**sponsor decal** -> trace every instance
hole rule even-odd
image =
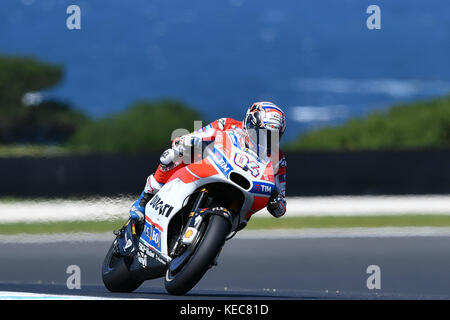
[[[250,192],[259,194],[268,195],[270,196],[272,193],[274,186],[273,184],[262,182],[255,182],[254,181],[253,186]]]
[[[161,251],[161,235],[160,231],[156,228],[152,226],[151,232],[150,235],[150,240],[149,244],[153,247],[159,251]]]
[[[218,168],[222,173],[224,176],[228,178],[229,172],[233,169],[231,165],[223,155],[215,148],[214,147],[211,157],[213,161]]]
[[[192,229],[189,229],[185,234],[185,238],[190,238],[193,234],[193,233]]]
[[[145,243],[140,242],[139,247],[139,253],[137,256],[138,260],[141,264],[143,267],[147,267],[147,257],[155,260],[163,264],[167,264],[167,262],[160,253],[157,252],[148,247]]]
[[[140,243],[139,244],[139,252],[137,256],[138,261],[139,261],[142,266],[142,267],[146,268],[147,266],[147,262],[146,253],[145,253],[147,249],[144,244]]]
[[[144,233],[142,234],[141,239],[145,241],[147,243],[153,248],[159,251],[161,251],[161,231],[153,225],[149,223],[147,223],[144,229]]]
[[[140,240],[147,244],[154,249],[158,251],[161,251],[161,242],[162,230],[160,226],[152,224],[151,220],[146,218],[146,222],[143,233],[142,232]]]
[[[169,204],[165,203],[164,202],[158,195],[155,195],[152,199],[150,203],[150,206],[156,210],[157,210],[159,215],[164,215],[165,217],[169,217],[169,216],[172,211],[174,207]]]

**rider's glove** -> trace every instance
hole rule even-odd
[[[280,194],[277,195],[277,196],[270,200],[267,206],[267,209],[271,215],[272,214],[274,217],[278,218],[284,215],[286,211],[286,202],[285,197]]]

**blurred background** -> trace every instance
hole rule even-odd
[[[441,0],[430,3],[422,0],[375,1],[381,10],[381,29],[370,30],[365,23],[371,14],[365,11],[374,1],[349,0],[341,1],[284,1],[278,4],[268,0],[184,1],[153,1],[137,0],[131,5],[122,1],[2,0],[0,7],[0,197],[101,195],[139,193],[147,176],[156,166],[160,152],[169,145],[171,132],[178,127],[193,130],[193,120],[202,120],[204,124],[221,117],[243,118],[245,111],[254,101],[272,100],[286,111],[288,122],[282,146],[286,151],[288,163],[288,196],[302,196],[352,194],[450,194],[450,58],[450,2]],[[81,29],[68,30],[66,23],[71,14],[65,11],[72,3],[80,7]]]
[[[143,189],[148,175],[155,171],[161,152],[170,146],[171,133],[180,127],[192,131],[196,119],[206,124],[224,116],[242,120],[247,109],[254,101],[271,100],[287,113],[287,129],[281,145],[287,159],[287,214],[278,220],[262,209],[221,255],[220,268],[206,276],[199,288],[213,291],[214,296],[246,298],[251,291],[262,297],[277,295],[313,299],[322,297],[341,298],[343,292],[362,292],[351,297],[366,299],[384,297],[366,287],[368,264],[383,267],[383,292],[400,293],[393,298],[423,298],[426,293],[449,299],[450,178],[450,1],[446,0],[223,0],[219,1],[195,0],[0,0],[0,250],[4,264],[0,262],[0,300],[3,291],[55,292],[57,284],[66,295],[67,265],[78,264],[82,269],[84,294],[106,294],[98,271],[114,234],[110,231],[122,227],[130,208]],[[366,10],[372,5],[380,7],[380,29],[369,29],[372,13]],[[158,278],[140,292],[165,292]],[[76,21],[70,5],[80,8],[80,29],[69,29]],[[258,272],[248,266],[250,256]]]

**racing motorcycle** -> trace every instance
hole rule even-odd
[[[226,241],[232,238],[236,233],[244,228],[248,219],[256,212],[266,207],[269,201],[278,195],[270,159],[261,157],[245,143],[245,137],[234,130],[218,132],[214,141],[203,148],[201,160],[193,162],[177,170],[168,181],[153,197],[147,204],[145,210],[145,224],[141,228],[130,219],[120,230],[114,232],[116,236],[104,260],[102,267],[102,279],[107,289],[113,292],[132,292],[146,280],[164,277],[165,288],[170,295],[183,295],[192,289],[212,266],[217,265],[217,259]]]

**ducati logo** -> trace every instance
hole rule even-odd
[[[156,210],[157,210],[160,215],[164,215],[165,217],[169,217],[170,214],[174,207],[168,204],[165,204],[163,200],[157,195],[155,195],[152,199],[150,203],[150,206]]]

